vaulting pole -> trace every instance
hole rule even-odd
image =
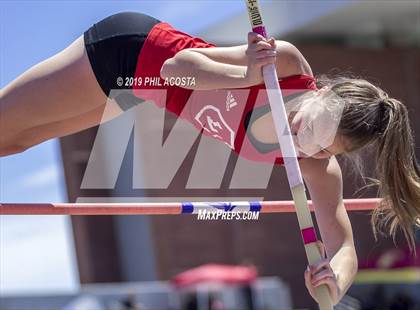
[[[309,264],[311,265],[315,264],[321,260],[321,255],[317,245],[318,240],[316,234],[309,209],[303,180],[297,158],[285,107],[280,89],[275,65],[271,64],[263,67],[263,74],[278,140],[283,157],[289,183],[295,205],[296,211],[306,253]],[[258,0],[245,0],[247,6],[249,17],[253,31],[267,38],[267,34],[262,19],[259,7]],[[326,284],[315,288],[315,293],[317,297],[320,309],[332,309],[333,305]]]

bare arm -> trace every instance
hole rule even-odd
[[[250,60],[249,55],[249,50],[250,44],[238,46],[228,47],[200,48],[196,48],[186,49],[179,52],[172,58],[168,59],[164,64],[161,70],[161,76],[165,78],[169,77],[184,76],[196,77],[196,85],[189,88],[196,89],[202,89],[239,88],[251,86],[262,82],[262,80],[256,83],[254,80],[250,81],[246,75]],[[275,41],[275,60],[278,76],[283,77],[299,74],[305,74],[312,75],[312,72],[308,64],[296,47],[284,41]]]
[[[245,77],[246,75],[246,66],[233,65],[215,61],[205,55],[193,51],[188,48],[177,53],[174,57],[167,60],[165,62],[161,69],[161,75],[163,78],[180,77],[192,77],[196,79],[194,85],[189,85],[185,88],[200,90],[204,90],[228,88],[241,88],[251,86]]]
[[[311,69],[305,58],[295,46],[288,42],[279,40],[276,40],[277,63],[276,61],[277,72],[279,77],[284,77],[296,74],[305,74],[312,75]],[[214,61],[239,66],[247,66],[247,61],[248,63],[246,52],[248,45],[244,44],[239,46],[210,48],[206,49],[198,48],[188,49],[206,56]]]
[[[351,225],[347,213],[344,206],[342,194],[342,176],[340,167],[334,156],[330,158],[321,160],[312,158],[305,159],[300,162],[303,174],[315,208],[315,213],[319,227],[322,239],[325,245],[330,265],[336,276],[338,289],[338,300],[340,300],[352,283],[357,271],[357,261]]]

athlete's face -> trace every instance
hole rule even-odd
[[[289,118],[296,149],[300,157],[327,158],[344,152],[345,148],[344,143],[344,139],[337,132],[343,106],[342,101],[337,98],[334,94],[325,89],[307,95],[303,98],[299,99],[298,103],[291,107]]]
[[[344,153],[346,149],[345,144],[345,140],[343,136],[336,133],[332,133],[324,136],[314,133],[314,130],[306,128],[298,127],[302,123],[298,122],[299,116],[298,116],[293,119],[291,125],[291,129],[293,134],[293,138],[295,143],[295,147],[299,157],[312,157],[317,159],[328,158],[332,156],[337,155]]]
[[[338,155],[344,153],[346,149],[344,143],[344,139],[341,135],[337,134],[336,135],[332,144],[327,147],[323,148],[320,149],[317,153],[312,155],[311,157],[313,158],[320,159],[329,158],[332,156]]]

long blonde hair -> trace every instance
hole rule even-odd
[[[415,239],[414,226],[420,226],[420,170],[415,155],[415,145],[412,131],[410,126],[407,108],[398,99],[390,98],[386,92],[365,80],[341,77],[337,78],[319,77],[318,82],[319,86],[328,86],[335,94],[344,99],[344,110],[339,124],[338,133],[348,142],[347,151],[352,152],[368,145],[373,146],[376,162],[376,173],[378,180],[374,180],[374,184],[378,186],[378,194],[382,199],[378,208],[373,211],[371,222],[375,236],[381,231],[385,231],[395,239],[396,233],[400,227],[411,249],[415,249]]]

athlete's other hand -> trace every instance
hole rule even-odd
[[[267,40],[262,35],[252,32],[248,33],[248,47],[246,51],[246,54],[248,58],[248,65],[246,74],[246,78],[250,84],[255,85],[263,83],[262,67],[268,64],[275,64],[276,60],[276,46],[275,39],[272,37]]]
[[[310,266],[305,270],[304,276],[305,280],[305,284],[311,296],[318,302],[315,293],[315,288],[323,285],[327,285],[332,302],[334,305],[338,303],[339,293],[339,289],[336,276],[329,263],[328,259],[322,258],[317,264]],[[322,242],[318,241],[318,246],[320,249],[322,257],[325,257],[325,248]]]

